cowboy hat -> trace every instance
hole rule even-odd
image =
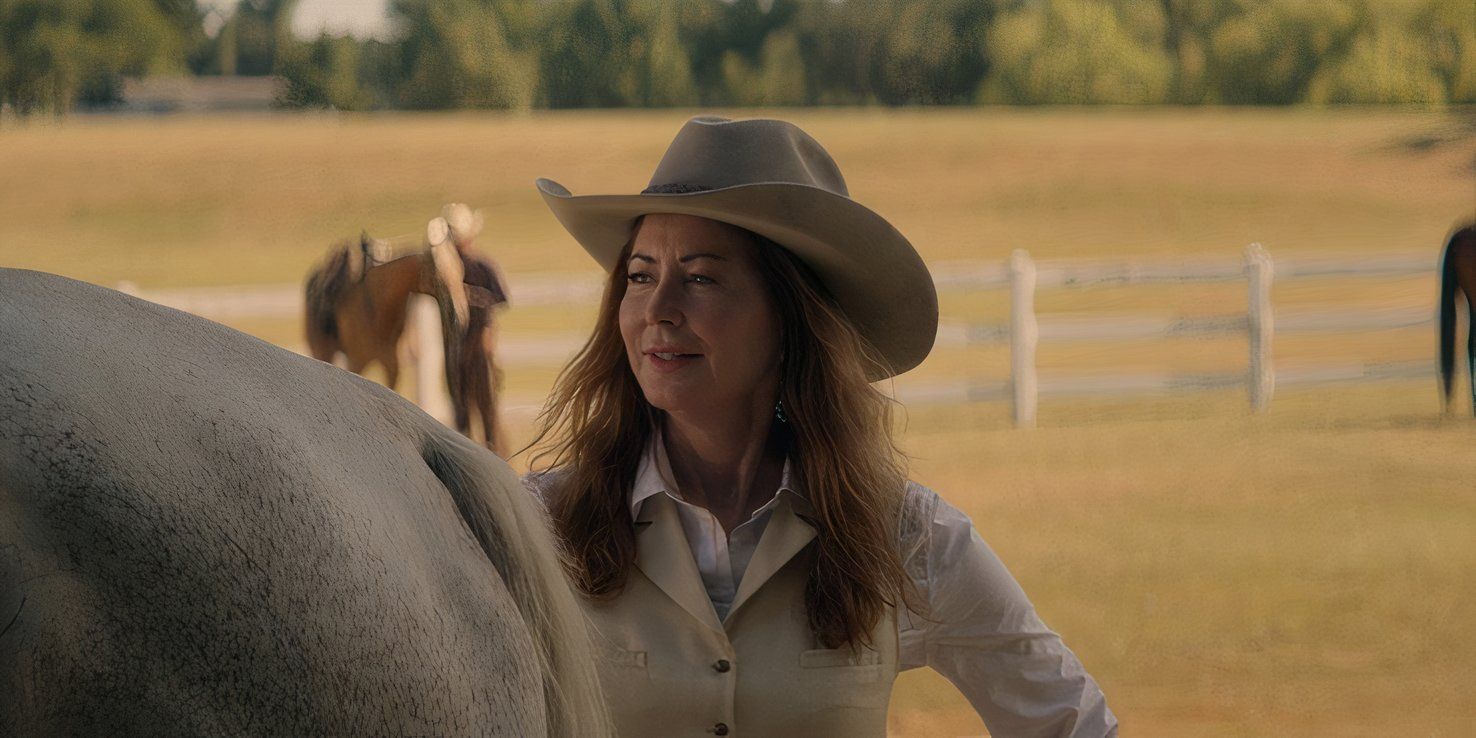
[[[819,143],[792,123],[762,119],[735,121],[712,116],[689,119],[671,143],[644,192],[636,195],[574,195],[552,179],[536,180],[544,201],[563,226],[604,269],[613,270],[639,216],[652,213],[690,214],[728,223],[759,234],[794,254],[814,272],[864,339],[879,352],[888,366],[874,381],[905,372],[922,362],[933,346],[939,322],[936,288],[924,263],[907,239],[882,217],[851,199],[838,167]]]

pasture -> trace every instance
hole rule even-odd
[[[1042,399],[1037,430],[1014,431],[1006,404],[912,407],[898,414],[900,441],[917,477],[969,513],[1041,611],[1102,684],[1128,735],[1467,735],[1476,731],[1476,633],[1476,420],[1438,416],[1431,328],[1278,337],[1276,362],[1431,360],[1429,379],[1279,391],[1267,415],[1251,415],[1243,391],[1084,400]],[[1466,112],[1261,110],[783,110],[825,144],[843,167],[853,195],[892,220],[929,260],[1003,260],[1017,247],[1038,259],[1237,254],[1259,241],[1274,255],[1428,250],[1432,275],[1405,279],[1326,279],[1276,285],[1276,307],[1434,309],[1437,250],[1454,222],[1476,216],[1476,126]],[[639,190],[687,111],[505,115],[271,116],[234,118],[70,119],[60,124],[0,122],[0,266],[40,269],[108,285],[127,280],[147,288],[298,282],[328,244],[366,229],[376,236],[415,233],[448,201],[465,201],[486,212],[488,226],[478,241],[507,271],[514,307],[502,315],[503,342],[532,342],[587,331],[592,308],[517,307],[519,277],[595,271],[540,203],[531,182],[547,175],[579,194]],[[1246,365],[1244,338],[1041,345],[1041,377],[1105,371],[1238,371]],[[1245,311],[1242,284],[1178,285],[1041,290],[1038,312],[1200,316]],[[897,736],[978,735],[984,730],[960,696],[934,675],[913,671],[899,679],[891,716]],[[1006,346],[943,348],[898,383],[1008,375]],[[505,366],[515,448],[529,437],[531,413],[558,371],[556,361],[511,361]],[[945,295],[944,319],[1004,322],[1009,296],[1003,291]],[[232,325],[274,343],[301,348],[301,321],[248,319]]]

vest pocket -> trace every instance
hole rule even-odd
[[[610,646],[601,649],[600,658],[611,666],[639,668],[645,669],[647,665],[647,651],[633,651]]]
[[[840,649],[817,649],[800,652],[799,664],[803,668],[862,667],[874,666],[880,664],[881,660],[880,655],[877,651],[865,650],[858,652],[848,648]]]
[[[802,651],[799,656],[802,678],[810,684],[809,698],[819,703],[865,707],[875,707],[875,700],[868,690],[856,691],[860,685],[874,685],[882,681],[881,655],[877,651],[865,650],[858,653],[848,648],[836,649],[821,649]],[[879,703],[885,706],[885,698]]]

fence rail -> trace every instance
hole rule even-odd
[[[1036,261],[1037,288],[1237,281],[1245,278],[1244,260],[1211,257],[1175,259]],[[165,305],[207,317],[292,318],[303,314],[303,290],[300,284],[279,284],[153,289],[141,289],[129,283],[119,283],[119,289]],[[1385,255],[1304,255],[1278,260],[1275,269],[1281,279],[1328,277],[1406,277],[1433,274],[1437,263],[1431,253],[1404,252]],[[604,284],[600,274],[592,272],[565,273],[533,272],[508,276],[513,305],[536,306],[593,304],[600,296]],[[943,293],[1006,288],[1009,284],[1009,264],[974,261],[943,261],[930,264],[936,286]]]
[[[271,284],[152,289],[142,289],[131,283],[124,282],[117,285],[119,290],[165,306],[213,319],[256,318],[278,319],[302,317],[305,306],[303,286],[296,284]],[[530,306],[548,306],[590,304],[598,300],[604,285],[597,274],[530,273],[511,277],[511,304]]]
[[[1017,427],[1033,427],[1040,392],[1077,394],[1208,389],[1246,385],[1251,408],[1259,412],[1268,409],[1277,384],[1310,384],[1413,376],[1429,371],[1426,361],[1390,366],[1320,366],[1285,371],[1279,379],[1272,352],[1275,333],[1380,330],[1418,326],[1432,321],[1431,311],[1300,311],[1280,319],[1272,308],[1272,283],[1278,271],[1283,279],[1370,277],[1394,278],[1430,275],[1435,267],[1429,255],[1408,253],[1366,257],[1321,255],[1292,258],[1277,264],[1260,244],[1248,245],[1239,264],[1223,259],[1034,264],[1025,250],[1015,251],[1007,268],[1011,298],[1011,378],[1007,385]],[[1097,377],[1039,381],[1034,366],[1038,340],[1114,340],[1165,337],[1226,335],[1244,333],[1248,346],[1248,371],[1243,375],[1219,374],[1168,376]],[[1102,284],[1143,284],[1243,280],[1247,284],[1247,314],[1190,319],[1081,319],[1039,324],[1033,312],[1033,292],[1042,284],[1063,288]],[[960,274],[972,274],[976,284],[993,284],[999,277],[996,272],[945,271],[951,280],[968,283]],[[995,339],[999,331],[972,326],[964,332],[965,338]],[[998,387],[969,387],[968,395],[993,395]]]
[[[1045,260],[1035,262],[1037,288],[1241,281],[1245,278],[1245,263],[1243,259],[1213,256],[1184,258]],[[1432,273],[1437,265],[1431,253],[1406,251],[1380,255],[1344,254],[1317,254],[1289,257],[1276,262],[1276,273],[1284,279],[1363,277],[1377,278],[1418,276]],[[1010,268],[1008,262],[943,261],[929,264],[939,291],[964,291],[1006,288],[1010,282]]]
[[[915,404],[1010,400],[1017,426],[1033,426],[1039,397],[1164,393],[1247,387],[1253,408],[1266,409],[1276,387],[1401,379],[1429,375],[1431,361],[1361,364],[1276,365],[1272,359],[1272,341],[1277,334],[1392,330],[1427,326],[1434,321],[1433,307],[1362,309],[1303,308],[1272,311],[1272,279],[1406,278],[1432,276],[1436,265],[1432,254],[1409,252],[1373,256],[1342,254],[1302,255],[1274,261],[1257,245],[1250,246],[1240,260],[1220,257],[1114,260],[1033,261],[1027,252],[1017,251],[1008,262],[939,262],[929,265],[940,294],[1009,289],[1011,312],[1007,325],[945,321],[939,327],[939,347],[1010,345],[1011,376],[1003,380],[927,385],[899,382],[896,392],[900,401]],[[1035,359],[1038,343],[1085,342],[1221,337],[1246,336],[1249,371],[1217,374],[1103,374],[1088,376],[1038,376]],[[1247,313],[1206,316],[1036,314],[1033,297],[1041,289],[1242,281],[1247,286]],[[216,320],[252,318],[301,319],[304,307],[302,287],[292,284],[143,290],[125,282],[118,289],[151,301]],[[514,306],[587,306],[596,302],[604,286],[600,273],[580,272],[510,274],[511,302]],[[411,322],[419,339],[416,401],[438,418],[446,415],[438,322],[428,298],[413,305]],[[567,333],[535,337],[502,336],[498,348],[503,361],[509,365],[560,364],[575,352],[585,336]],[[530,412],[532,404],[514,402],[504,406]]]

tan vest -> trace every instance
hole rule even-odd
[[[646,501],[636,522],[638,559],[621,596],[609,602],[584,601],[601,655],[600,678],[620,736],[885,736],[887,706],[898,663],[897,627],[890,611],[874,632],[875,650],[821,649],[808,625],[803,600],[815,530],[794,515],[787,497],[776,507],[742,579],[729,614],[721,624],[706,593],[673,502],[667,495],[655,495]]]

